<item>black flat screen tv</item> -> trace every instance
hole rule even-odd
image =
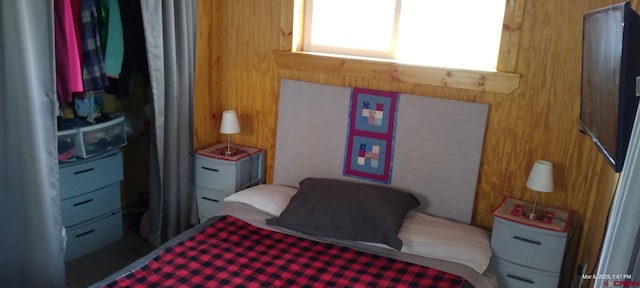
[[[580,121],[580,131],[590,136],[598,148],[617,173],[622,171],[638,105],[640,92],[638,85],[640,81],[640,20],[638,15],[630,6],[629,1],[585,13],[583,19],[583,45]]]

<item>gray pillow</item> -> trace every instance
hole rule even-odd
[[[398,235],[407,212],[420,205],[419,200],[411,194],[388,187],[323,178],[306,178],[300,182],[300,189],[291,199],[284,211],[278,217],[267,220],[267,224],[279,226],[311,235],[328,237],[339,239],[380,243],[385,244],[400,251],[402,242]]]

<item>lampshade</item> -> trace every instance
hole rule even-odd
[[[553,191],[553,168],[552,163],[542,160],[536,160],[531,171],[527,181],[526,186],[530,189],[539,192],[549,192]]]
[[[235,134],[240,132],[240,129],[236,113],[234,110],[228,110],[223,112],[222,117],[221,123],[220,130],[219,132],[223,134]]]

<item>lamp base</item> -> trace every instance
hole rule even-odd
[[[223,155],[229,157],[229,156],[233,156],[237,155],[239,150],[235,148],[231,148],[227,149],[228,148],[223,148],[221,151]]]
[[[533,212],[532,208],[528,207],[523,207],[521,210],[521,216],[530,220],[541,220],[545,218],[546,217],[546,213],[543,212],[545,211],[540,211],[540,210]]]
[[[239,154],[242,150],[236,148],[232,148],[228,149],[227,147],[223,147],[223,148],[216,149],[211,153],[228,157],[235,156]]]

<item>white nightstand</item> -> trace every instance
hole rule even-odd
[[[197,151],[195,155],[194,167],[195,181],[195,191],[197,199],[197,206],[199,221],[202,223],[214,215],[223,204],[223,199],[235,192],[251,186],[259,184],[264,182],[264,150],[257,148],[231,144],[232,148],[238,151],[236,154],[229,156],[224,155],[228,143],[220,143]]]
[[[491,242],[492,253],[491,266],[495,269],[500,287],[532,288],[537,287],[557,287],[562,266],[571,212],[555,209],[538,205],[537,209],[544,211],[548,216],[542,220],[529,220],[520,216],[520,211],[523,206],[530,206],[530,203],[512,198],[506,197],[502,203],[493,211],[494,221]]]

